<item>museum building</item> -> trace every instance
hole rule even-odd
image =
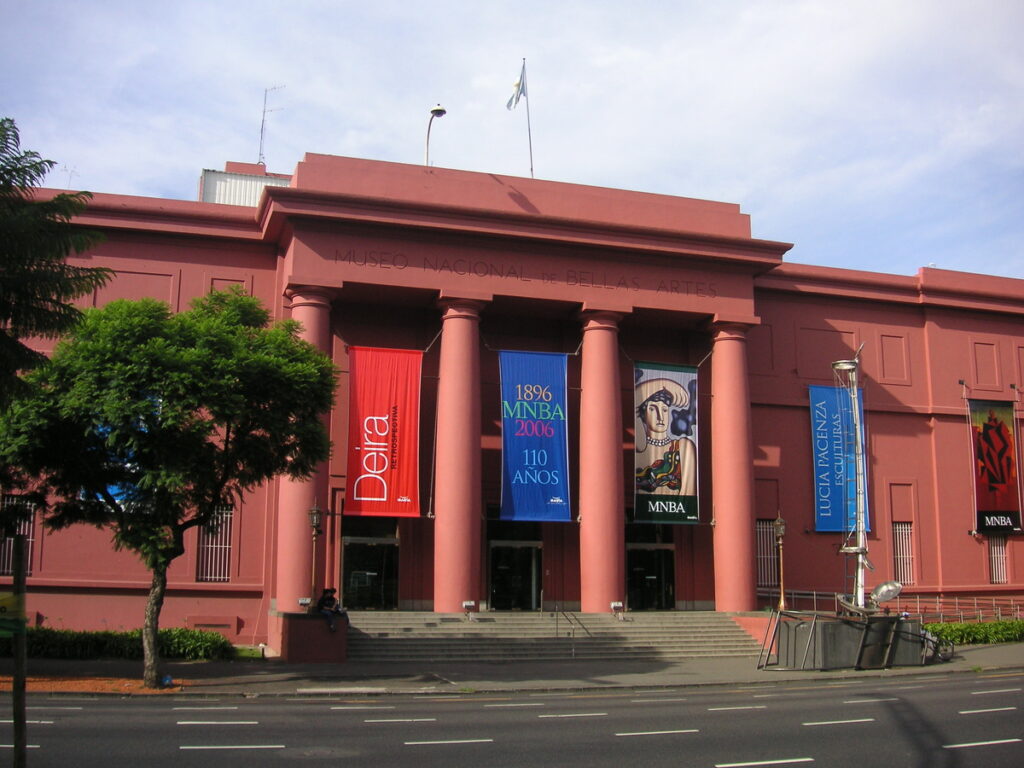
[[[215,628],[234,641],[280,648],[291,620],[304,613],[323,587],[336,587],[348,609],[463,611],[755,610],[774,602],[780,577],[773,522],[785,519],[785,588],[810,596],[849,590],[846,542],[850,441],[836,387],[835,361],[859,363],[871,571],[868,585],[899,580],[906,598],[1024,596],[1017,433],[1024,380],[1024,281],[928,268],[903,276],[784,263],[789,244],[752,238],[750,218],[734,204],[309,153],[289,177],[241,162],[203,173],[198,202],[97,193],[77,223],[104,232],[104,241],[74,262],[113,269],[116,277],[85,303],[95,307],[120,298],[154,297],[179,310],[211,289],[240,285],[280,317],[299,320],[303,337],[332,358],[339,374],[335,406],[329,418],[333,457],[308,481],[275,480],[224,512],[217,530],[190,531],[186,554],[172,565],[161,624]],[[139,627],[150,576],[132,553],[113,551],[109,532],[82,525],[51,533],[35,517],[24,525],[29,543],[29,623],[82,630]],[[0,571],[11,574],[10,546],[3,545]]]

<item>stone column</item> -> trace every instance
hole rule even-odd
[[[737,323],[714,323],[713,330],[712,374],[712,407],[711,411],[715,587],[716,611],[750,611],[756,608],[755,540],[750,399],[746,349],[746,325]]]
[[[582,371],[581,376],[579,488],[581,611],[587,613],[609,613],[611,602],[624,602],[625,584],[625,552],[623,467],[622,398],[619,370],[618,325],[620,315],[611,312],[587,311],[583,313]]]
[[[311,594],[314,564],[312,534],[308,512],[315,502],[323,509],[328,509],[326,478],[326,467],[320,467],[316,474],[306,480],[281,479],[278,492],[276,580],[276,610],[283,613],[305,612],[305,607],[299,604],[300,598],[310,597],[314,600],[319,596]],[[292,318],[302,324],[301,337],[326,354],[331,355],[330,294],[328,290],[302,286],[289,289],[286,295],[291,298]]]
[[[438,385],[434,497],[435,526],[434,612],[461,612],[463,602],[472,600],[479,605],[480,596],[482,511],[481,468],[481,423],[479,337],[479,314],[484,302],[458,299],[444,299],[441,305],[443,310]]]

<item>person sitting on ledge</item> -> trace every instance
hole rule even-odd
[[[340,606],[335,596],[337,590],[333,588],[325,588],[317,603],[316,608],[318,612],[324,615],[329,627],[332,632],[336,631],[336,617],[346,615],[344,610]]]

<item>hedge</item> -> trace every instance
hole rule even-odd
[[[1024,620],[1001,620],[992,622],[978,623],[930,623],[924,625],[924,629],[936,636],[939,640],[951,643],[955,645],[970,645],[1020,641],[1024,640]]]
[[[30,626],[27,630],[27,656],[38,658],[91,659],[103,658],[143,659],[141,629],[125,632],[102,631],[90,632]],[[194,660],[227,659],[234,657],[234,647],[225,637],[215,632],[182,628],[159,629],[158,638],[158,649],[160,658]],[[13,654],[11,638],[0,638],[0,656],[9,657]]]

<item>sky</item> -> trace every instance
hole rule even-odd
[[[431,107],[440,102],[448,112],[430,126],[430,163],[438,167],[528,177],[542,179],[736,203],[751,217],[753,237],[795,244],[786,261],[908,275],[923,266],[1024,278],[1024,0],[394,0],[174,0],[0,0],[6,34],[0,53],[0,115],[16,119],[23,146],[57,162],[46,183],[50,187],[195,200],[202,169],[223,169],[226,161],[257,162],[261,144],[268,171],[291,173],[306,151],[422,165]],[[527,100],[505,109],[525,58]]]

